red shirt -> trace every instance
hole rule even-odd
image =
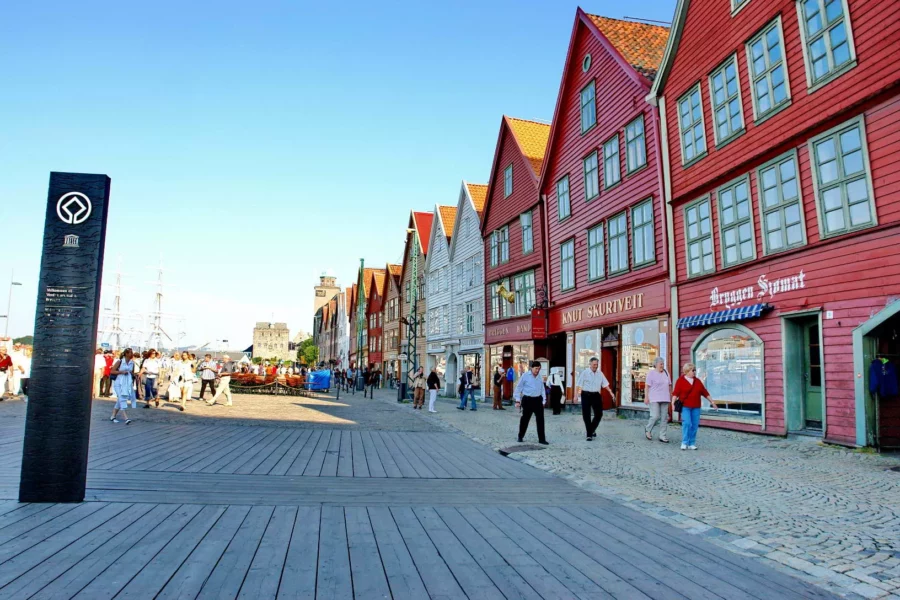
[[[8,372],[7,370],[14,366],[10,356],[8,354],[1,359],[0,360],[0,371]]]
[[[682,376],[676,382],[673,391],[673,395],[678,397],[686,408],[702,408],[701,396],[709,399],[710,395],[700,379],[695,376],[693,385],[687,381],[686,377]]]
[[[114,359],[112,355],[104,355],[104,359],[106,363],[104,370],[104,376],[109,377],[112,365],[113,365]]]

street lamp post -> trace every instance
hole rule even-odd
[[[9,290],[7,310],[5,328],[4,337],[8,337],[9,326],[9,322],[11,317],[11,303],[13,287],[22,285],[21,283],[14,280],[14,273],[11,273],[10,287]]]

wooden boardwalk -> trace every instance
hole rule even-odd
[[[80,504],[20,504],[15,501],[22,439],[21,422],[0,424],[0,599],[119,598],[359,598],[586,599],[605,598],[716,599],[833,598],[825,591],[592,494],[451,433],[142,423],[111,428],[96,423],[91,443],[87,501]]]

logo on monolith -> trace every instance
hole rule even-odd
[[[84,194],[77,192],[68,192],[59,198],[56,208],[57,213],[60,219],[66,224],[77,225],[86,221],[91,214],[92,206],[90,199]]]

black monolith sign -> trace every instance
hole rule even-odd
[[[19,498],[20,502],[81,502],[85,496],[91,411],[93,366],[99,315],[99,306],[110,184],[110,178],[103,175],[52,172],[50,176],[34,332],[34,346],[25,431]]]

